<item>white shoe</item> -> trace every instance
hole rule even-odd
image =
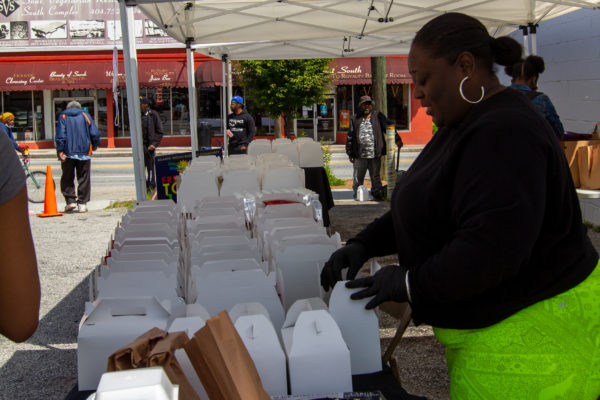
[[[78,207],[78,212],[80,213],[84,213],[88,211],[87,206],[84,204],[79,204]]]
[[[65,206],[64,212],[69,212],[75,210],[77,208],[77,204],[75,203],[70,203]]]

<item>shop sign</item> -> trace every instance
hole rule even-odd
[[[66,47],[113,46],[121,42],[122,35],[118,2],[110,0],[18,0],[0,0],[0,44],[0,48],[21,47]],[[178,42],[170,37],[140,11],[136,7],[134,11],[136,44],[140,45],[149,44],[174,44]]]
[[[0,14],[4,15],[6,17],[10,16],[11,14],[17,10],[20,6],[16,1],[12,0],[0,0]]]
[[[179,174],[186,169],[192,158],[192,152],[187,153],[181,153],[158,156],[154,156],[154,164],[157,187],[157,195],[158,199],[170,199],[177,202],[177,190],[179,179]],[[201,150],[196,152],[196,157],[201,156],[215,156],[223,158],[222,149],[218,148],[219,149]]]

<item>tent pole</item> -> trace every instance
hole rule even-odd
[[[196,89],[194,75],[195,66],[194,63],[194,52],[191,48],[189,41],[186,46],[187,60],[188,86],[189,107],[190,127],[192,150],[192,158],[194,158],[196,153],[199,149],[199,146],[197,132],[197,114]]]
[[[536,56],[537,52],[537,35],[536,37],[537,31],[537,24],[529,24],[529,32],[531,36],[531,54]]]
[[[126,6],[125,0],[119,0],[120,14],[122,34],[124,63],[126,80],[126,87],[128,110],[129,123],[134,167],[134,174],[137,202],[140,203],[147,199],[145,180],[145,171],[141,119],[139,91],[139,85],[135,39],[135,31],[134,6]]]
[[[226,62],[228,58],[227,55],[222,55],[222,89],[221,93],[222,105],[222,116],[223,138],[223,145],[224,147],[223,152],[226,157],[228,157],[228,147],[227,124],[227,109],[228,103],[227,103],[226,80]]]
[[[525,57],[529,55],[528,36],[528,27],[523,25],[523,26],[518,27],[522,30],[523,38],[523,56]]]
[[[233,96],[232,89],[232,69],[231,60],[227,58],[227,104],[230,104],[231,100]]]

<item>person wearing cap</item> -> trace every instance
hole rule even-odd
[[[232,113],[228,115],[227,122],[228,150],[228,154],[246,154],[248,146],[253,139],[255,134],[255,123],[253,118],[244,108],[244,99],[240,96],[232,96],[230,107]]]
[[[15,139],[12,131],[12,127],[14,127],[15,118],[13,114],[9,112],[4,112],[0,117],[0,130],[4,131],[9,138],[13,146],[18,152],[22,153],[29,147],[22,145],[18,144]]]
[[[346,152],[353,166],[353,197],[357,200],[357,190],[359,186],[363,185],[365,175],[368,169],[371,182],[371,194],[375,200],[383,200],[385,196],[380,177],[381,161],[381,157],[386,154],[386,142],[385,137],[386,131],[386,127],[391,124],[385,115],[377,110],[373,110],[373,101],[370,96],[366,95],[361,97],[358,104],[359,112],[351,118],[346,145]],[[402,147],[402,141],[399,135],[396,134],[395,142],[398,147]]]
[[[144,162],[147,174],[146,179],[146,186],[149,190],[154,189],[156,185],[153,165],[154,161],[155,150],[159,145],[164,134],[159,114],[150,107],[151,102],[147,97],[142,97],[140,101],[141,117],[142,133],[144,149]]]
[[[66,202],[65,212],[70,212],[78,208],[78,212],[88,212],[86,203],[90,200],[91,188],[91,178],[90,180],[92,150],[96,150],[100,143],[100,134],[93,119],[83,110],[80,103],[76,101],[72,101],[67,104],[66,110],[59,114],[56,131],[55,142],[58,158],[61,162],[62,175],[60,183],[62,193]],[[77,191],[74,184],[75,175],[77,179]]]

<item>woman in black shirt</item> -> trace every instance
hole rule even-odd
[[[446,347],[452,398],[571,398],[595,400],[600,393],[600,272],[598,256],[587,236],[566,159],[554,133],[529,100],[514,90],[500,85],[492,65],[511,65],[521,58],[521,46],[510,37],[492,38],[480,21],[462,14],[448,13],[429,21],[415,36],[408,59],[416,96],[440,129],[396,186],[391,202],[391,211],[373,222],[333,255],[323,268],[320,281],[326,290],[341,279],[341,269],[349,267],[348,278],[352,280],[365,261],[372,257],[397,253],[400,265],[384,267],[373,276],[346,283],[349,288],[365,288],[351,296],[356,299],[374,296],[366,308],[372,308],[385,301],[410,302],[415,322],[431,324],[437,337]]]

